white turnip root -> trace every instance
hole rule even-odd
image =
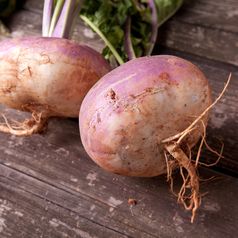
[[[211,103],[211,91],[207,80],[201,71],[193,64],[183,59],[174,56],[162,55],[161,56],[143,57],[132,60],[115,69],[103,77],[89,92],[84,99],[80,111],[79,122],[82,142],[89,156],[101,167],[114,173],[130,176],[150,177],[159,175],[167,172],[170,178],[172,168],[180,167],[186,170],[187,174],[179,195],[179,200],[189,210],[193,211],[192,221],[200,202],[199,189],[199,183],[195,166],[191,161],[190,154],[192,148],[204,134],[204,128],[207,123],[208,116],[205,112],[202,117],[190,130],[184,132],[195,119],[200,116]],[[190,188],[190,198],[186,200],[187,188]]]
[[[86,46],[80,45],[69,40],[59,38],[37,37],[26,38],[7,40],[0,43],[0,103],[15,109],[32,112],[32,119],[25,121],[21,126],[0,125],[0,131],[9,132],[18,135],[27,135],[41,130],[47,118],[55,116],[60,117],[78,117],[78,112],[83,98],[94,83],[110,70],[110,66],[98,52]]]

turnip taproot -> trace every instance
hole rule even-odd
[[[199,183],[195,168],[188,157],[190,151],[203,134],[203,126],[207,125],[208,116],[205,112],[199,123],[190,130],[178,145],[174,139],[165,140],[185,130],[211,103],[211,91],[207,80],[201,71],[193,64],[183,59],[174,56],[162,55],[134,59],[122,65],[105,75],[88,93],[84,99],[80,110],[79,121],[82,142],[87,152],[96,163],[105,169],[114,173],[131,176],[151,177],[165,173],[175,167],[182,167],[186,169],[190,178],[184,186],[191,186],[191,196],[189,205],[183,200],[185,206],[195,212],[199,204]]]
[[[30,134],[39,130],[46,119],[53,116],[66,117],[78,117],[78,112],[83,98],[96,81],[110,70],[110,66],[102,56],[94,50],[86,46],[80,45],[72,41],[66,39],[49,37],[30,37],[26,38],[7,40],[0,43],[0,103],[19,110],[29,111],[33,113],[33,118],[23,126],[27,127],[16,130],[13,128],[5,126],[0,126],[0,130],[18,135]]]

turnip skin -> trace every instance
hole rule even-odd
[[[12,108],[34,112],[41,112],[47,117],[55,116],[70,117],[78,117],[78,113],[82,100],[85,95],[95,82],[110,70],[109,64],[105,61],[101,55],[87,46],[83,46],[68,40],[60,38],[36,37],[29,37],[17,39],[7,40],[0,42],[0,103],[4,104]]]
[[[150,177],[159,175],[166,172],[166,165],[164,157],[164,145],[161,141],[182,131],[188,127],[194,119],[202,113],[211,103],[211,92],[207,80],[201,71],[191,63],[175,56],[162,55],[160,56],[144,57],[133,60],[115,69],[103,77],[89,92],[84,99],[80,110],[79,121],[82,142],[89,156],[99,165],[103,168],[114,173],[131,176],[135,176]],[[202,133],[202,127],[190,133],[190,135],[186,140],[186,146],[191,148],[196,144]],[[207,119],[207,115],[202,119],[206,126]]]

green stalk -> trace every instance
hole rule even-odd
[[[64,1],[65,0],[58,0],[56,4],[54,12],[52,17],[49,31],[49,35],[47,36],[52,36],[53,31],[54,31],[57,21],[61,13],[62,7],[63,9]]]
[[[133,46],[131,38],[131,18],[129,15],[126,20],[125,32],[124,41],[124,45],[125,51],[127,54],[129,60],[135,59],[136,57]]]
[[[43,36],[47,37],[49,34],[49,30],[51,22],[51,20],[53,13],[55,4],[54,0],[45,0],[44,3],[43,13],[42,26],[42,36]]]
[[[92,28],[92,30],[96,32],[108,47],[111,51],[114,56],[119,64],[121,65],[125,63],[124,62],[122,58],[120,56],[116,50],[113,46],[104,35],[94,23],[88,18],[86,16],[80,15],[81,19]]]

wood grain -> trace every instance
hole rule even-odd
[[[180,11],[175,15],[174,20],[179,20],[179,21],[201,26],[204,27],[215,29],[228,32],[238,33],[237,21],[238,19],[237,4],[236,0],[215,1],[209,0],[202,0],[192,1],[186,0]]]
[[[42,12],[41,10],[34,12],[35,11],[24,10],[24,9],[14,14],[14,16],[7,21],[7,26],[8,26],[11,32],[11,33],[10,37],[14,37],[37,36],[41,35],[42,19]],[[100,52],[101,52],[104,46],[102,42],[96,34],[92,32],[89,28],[84,25],[80,19],[78,19],[77,24],[76,24],[72,35],[72,39],[82,44],[87,45],[91,47]],[[1,41],[1,37],[0,35],[0,39]]]
[[[238,66],[238,46],[237,41],[238,37],[238,33],[234,33],[206,27],[203,27],[199,25],[194,25],[189,23],[176,21],[176,19],[173,19],[165,24],[160,30],[158,44],[168,47],[175,50],[180,50],[185,52],[194,54],[210,59],[222,62],[226,62]]]
[[[24,176],[23,174],[11,169],[1,166],[0,167],[0,186],[1,190],[0,201],[0,217],[2,224],[0,227],[0,231],[1,237],[22,237],[26,238],[37,237],[82,237],[87,238],[96,237],[128,237],[118,230],[118,232],[102,224],[98,224],[97,222],[89,218],[95,216],[95,211],[90,211],[90,207],[86,207],[86,202],[81,204],[81,198],[73,199],[70,193],[66,193],[52,186],[47,185],[29,176]],[[80,209],[81,205],[84,205],[83,209]],[[84,217],[83,212],[88,215]],[[50,199],[53,197],[58,199]]]

